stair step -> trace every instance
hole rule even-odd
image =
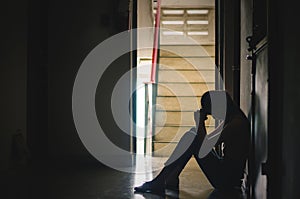
[[[170,125],[183,126],[195,126],[194,117],[194,113],[193,111],[189,112],[171,111],[156,111],[155,116],[155,125],[160,126]],[[212,118],[210,116],[209,118],[205,123],[210,126],[213,125],[214,125],[214,119],[210,119]]]
[[[185,83],[192,82],[214,82],[215,80],[215,71],[160,71],[158,77],[158,82],[187,82]]]
[[[207,70],[215,70],[216,67],[215,66],[214,58],[202,57],[204,58],[190,58],[192,57],[186,58],[174,57],[170,58],[166,58],[160,57],[159,64],[159,69],[189,69],[202,70],[200,69]]]
[[[159,126],[163,126],[164,124],[171,125],[175,124],[180,126],[181,125],[195,125],[193,117],[194,112],[156,112],[155,124]]]
[[[198,96],[202,96],[205,92],[209,90],[213,90],[215,88],[215,84],[211,82],[212,83],[204,83],[206,82],[200,83],[201,82],[195,83],[190,83],[186,82],[180,83],[176,82],[178,83],[159,83],[158,86],[158,97],[163,96],[182,97],[184,96],[189,97],[193,96],[194,97]]]
[[[197,15],[185,15],[187,16],[179,15],[169,15],[171,14],[167,15],[163,14],[161,17],[161,23],[162,25],[160,26],[170,25],[162,21],[180,21],[182,22],[179,24],[177,23],[178,27],[179,26],[183,23],[183,24],[186,23],[181,21],[187,20],[207,20],[209,19],[208,12],[207,14]],[[200,25],[202,24],[197,24]]]
[[[174,150],[177,144],[178,143],[153,143],[153,156],[158,157],[169,157],[170,155]]]
[[[155,131],[155,135],[154,140],[157,141],[166,141],[166,140],[170,141],[174,140],[175,141],[179,141],[183,134],[191,129],[191,127],[182,127],[166,126],[168,127],[164,127],[156,128]]]
[[[167,134],[164,133],[169,132],[170,132],[170,127],[163,127],[163,128],[155,137],[155,141],[153,141],[153,156],[162,157],[169,157],[170,155],[174,150],[179,141],[182,136],[186,131],[180,131],[183,133],[178,133],[174,136],[169,134],[169,140]],[[206,128],[208,133],[212,131],[214,128],[214,126],[212,126]],[[191,128],[192,127],[179,127],[182,128],[186,128],[187,130]],[[171,127],[173,128],[175,129],[175,127]],[[176,133],[176,130],[172,130],[175,131]]]
[[[177,1],[171,0],[163,0],[165,1],[161,1],[161,7],[164,8],[190,8],[188,9],[195,8],[199,8],[199,5],[202,5],[200,6],[206,8],[210,8],[214,7],[215,3],[214,1],[208,0],[175,0]],[[155,3],[154,6],[156,5]]]
[[[159,129],[158,130],[160,131],[156,131],[154,140],[156,141],[154,142],[169,142],[173,141],[178,142],[183,135],[192,128],[188,127],[163,127]],[[216,128],[213,126],[207,126],[206,129],[208,133],[214,130]]]
[[[194,25],[162,25],[160,31],[161,29],[161,38],[164,39],[165,39],[171,36],[174,36],[175,33],[177,35],[180,34],[188,37],[192,36],[189,34],[195,34],[195,32],[199,34],[200,33],[205,35],[202,35],[208,38],[211,38],[210,31],[210,25],[206,24],[196,24]],[[174,35],[170,35],[170,33],[172,34]],[[162,43],[165,44],[167,43]]]
[[[199,16],[198,14],[198,16],[190,17],[173,17],[175,16],[167,17],[163,17],[161,20],[161,27],[160,31],[162,37],[168,37],[170,32],[176,33],[177,30],[181,33],[175,35],[190,35],[191,32],[196,31],[204,31],[207,33],[203,36],[213,36],[214,32],[214,20],[213,15],[208,16],[208,15]]]
[[[190,56],[197,56],[201,57],[210,56],[215,56],[215,45],[160,45],[160,56],[177,56],[181,57]]]
[[[166,110],[189,111],[193,111],[196,110],[200,108],[200,101],[201,97],[166,97],[159,96],[157,99],[156,103],[160,105],[157,107],[159,107]]]
[[[196,36],[178,35],[167,35],[169,36],[163,35],[161,33],[161,37],[160,44],[163,45],[171,45],[169,44],[175,45],[182,44],[186,45],[190,44],[205,45],[210,45],[215,44],[215,42],[214,38],[210,35]]]
[[[200,108],[200,101],[201,97],[206,91],[215,89],[215,39],[214,2],[204,0],[179,0],[167,0],[162,2],[162,10],[160,36],[160,45],[158,75],[157,94],[156,101],[157,105],[155,113],[155,121],[152,122],[155,126],[153,141],[154,156],[168,157],[173,151],[181,137],[191,128],[195,127],[194,116],[194,111]],[[215,127],[214,118],[210,117],[206,122],[206,127],[208,132],[212,131]],[[181,9],[181,11],[174,14],[163,12],[167,9]],[[204,9],[208,11],[196,14],[190,12],[196,9]],[[195,21],[205,20],[205,23],[190,23],[187,21]]]

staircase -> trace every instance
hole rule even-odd
[[[183,134],[195,125],[193,117],[194,111],[200,108],[200,100],[203,93],[211,89],[215,89],[215,67],[214,60],[215,52],[214,29],[214,8],[210,7],[188,8],[190,7],[178,8],[162,7],[161,14],[160,50],[158,74],[156,106],[154,128],[155,135],[153,138],[153,155],[162,157],[169,156]],[[208,128],[208,133],[214,126],[214,121],[210,117],[206,124]]]

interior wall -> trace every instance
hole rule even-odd
[[[300,110],[300,100],[299,77],[300,72],[299,63],[299,54],[300,38],[299,40],[300,30],[295,25],[300,16],[299,10],[297,6],[295,6],[293,1],[286,1],[278,7],[279,18],[277,23],[280,25],[277,35],[283,40],[280,41],[276,40],[275,45],[282,48],[272,49],[280,52],[279,56],[276,58],[277,62],[276,66],[280,69],[279,73],[283,76],[284,80],[282,83],[283,88],[282,97],[283,112],[280,115],[282,120],[278,122],[282,122],[282,139],[280,140],[282,143],[282,169],[281,173],[282,179],[281,183],[282,189],[281,198],[300,198],[299,186],[300,184],[300,157],[298,153],[300,150],[300,136],[299,132]]]
[[[258,33],[255,24],[260,24],[266,20],[265,15],[261,13],[266,11],[266,7],[261,7],[258,10],[259,5],[253,6],[253,0],[245,0],[241,2],[241,84],[240,91],[241,97],[240,104],[242,109],[246,114],[253,125],[252,128],[252,138],[251,155],[249,159],[249,173],[250,191],[253,198],[266,198],[267,189],[266,170],[262,166],[267,160],[268,147],[269,119],[269,76],[268,49],[267,43],[264,43],[266,47],[262,47],[256,46],[254,50],[255,54],[253,55],[249,50],[252,46],[246,40],[250,35],[255,45],[262,41],[263,37],[258,37]],[[252,105],[256,108],[253,116],[251,111]],[[252,97],[252,92],[255,96],[254,100]],[[259,32],[262,36],[263,31]],[[255,76],[255,80],[251,79]]]
[[[269,122],[269,148],[267,169],[268,179],[268,198],[276,199],[287,198],[300,198],[299,188],[300,182],[300,174],[299,169],[300,163],[300,159],[297,153],[300,149],[299,141],[300,141],[299,127],[300,97],[299,82],[298,84],[300,70],[298,66],[299,49],[300,43],[299,37],[300,31],[295,25],[300,16],[299,10],[293,1],[288,0],[283,3],[282,1],[268,1],[268,12],[269,18],[268,25],[269,51],[269,82],[270,86],[269,95],[270,99]]]
[[[269,77],[268,67],[269,69],[268,60],[268,48],[266,47],[256,53],[256,58],[255,65],[256,63],[255,86],[255,114],[253,132],[254,139],[253,141],[254,145],[252,153],[254,153],[252,170],[253,178],[253,185],[255,190],[253,194],[257,197],[254,198],[266,199],[266,192],[267,186],[266,175],[265,171],[263,167],[267,160],[268,149],[268,144],[267,140],[269,135],[268,121],[269,99],[268,92],[269,94],[269,85],[268,81]]]
[[[83,60],[93,48],[107,38],[128,28],[128,1],[115,0],[111,1],[82,0],[78,1],[47,1],[39,2],[35,0],[22,1],[5,2],[1,8],[2,15],[1,20],[2,31],[0,33],[1,44],[0,48],[1,80],[0,88],[2,92],[1,99],[0,156],[0,168],[4,170],[9,168],[12,154],[13,135],[20,132],[23,136],[21,142],[22,147],[26,147],[27,142],[31,152],[38,152],[38,156],[64,157],[68,156],[85,157],[90,156],[78,137],[72,117],[72,90],[76,74]],[[106,74],[108,78],[117,79],[129,68],[129,53],[118,60]],[[110,134],[123,148],[129,148],[129,137],[111,130]],[[108,124],[107,128],[112,130],[116,123],[104,117],[103,122]],[[109,108],[110,102],[100,99],[97,103]],[[104,83],[110,88],[114,87],[110,81]],[[125,89],[130,89],[130,83]],[[101,112],[101,105],[98,111]]]
[[[223,49],[220,49],[223,57],[222,62],[223,60],[223,80],[225,85],[225,89],[233,98],[238,105],[240,102],[240,44],[240,1],[234,0],[227,0],[222,2],[220,2],[223,13],[222,19],[221,19],[224,24],[220,25],[224,28],[224,34],[222,35],[223,45]]]
[[[298,190],[300,175],[299,169],[300,163],[300,159],[297,153],[300,149],[299,141],[300,141],[299,129],[297,124],[300,118],[299,114],[300,110],[300,93],[298,81],[299,68],[298,59],[300,41],[298,37],[300,30],[294,27],[300,14],[298,8],[294,5],[292,1],[268,1],[268,12],[263,12],[268,14],[268,38],[269,42],[268,55],[268,71],[269,77],[265,80],[269,85],[269,91],[261,93],[263,97],[269,97],[268,104],[269,104],[268,115],[268,156],[267,165],[265,165],[264,171],[267,175],[268,182],[267,192],[268,198],[276,199],[277,198],[299,198],[300,194]],[[251,16],[252,8],[251,1],[241,1],[241,36],[241,79],[246,81],[241,81],[241,106],[245,112],[250,111],[250,98],[248,94],[250,90],[250,64],[244,60],[246,53],[247,46],[243,42],[243,37],[252,35],[250,26],[252,25]],[[266,106],[260,106],[261,111],[267,112],[262,108]],[[259,122],[257,126],[264,127]]]
[[[282,156],[283,158],[282,163],[283,167],[282,174],[282,198],[299,198],[300,196],[299,190],[300,180],[300,174],[299,170],[300,164],[300,158],[298,154],[296,154],[300,151],[299,140],[300,142],[299,127],[300,99],[299,82],[298,84],[299,79],[298,75],[300,71],[298,65],[299,65],[298,60],[299,53],[295,50],[299,48],[299,42],[295,43],[300,32],[296,30],[296,33],[292,33],[290,38],[285,38],[285,42],[284,49],[296,49],[294,50],[288,50],[287,52],[283,52],[285,73],[284,75],[285,81],[284,81],[283,104],[283,120],[282,143],[283,147],[282,152]],[[294,15],[290,15],[291,17]]]
[[[47,157],[48,151],[47,152],[48,116],[48,91],[47,58],[47,30],[48,26],[47,21],[48,18],[47,13],[47,1],[29,0],[28,9],[28,34],[27,77],[27,142],[32,158],[42,159]]]
[[[154,18],[153,18],[151,1],[138,0],[137,3],[138,8],[137,9],[137,24],[138,28],[146,28],[153,27],[153,22]],[[143,31],[143,34],[139,34],[139,31],[138,34],[138,47],[137,56],[141,58],[151,58],[152,56],[152,48],[150,49],[140,49],[142,45],[143,46],[152,46],[153,44],[153,38],[154,32],[149,30],[150,31]]]
[[[72,94],[73,84],[78,70],[82,62],[91,50],[102,41],[111,36],[127,28],[128,22],[127,13],[128,15],[128,3],[123,1],[97,1],[93,0],[69,1],[61,1],[56,0],[49,1],[48,12],[48,109],[49,107],[48,122],[49,129],[48,140],[49,154],[54,157],[69,156],[87,156],[88,153],[78,137],[74,124],[72,114]],[[111,68],[105,75],[107,82],[102,82],[106,90],[110,90],[113,85],[114,77],[118,77],[124,71],[124,67],[130,67],[126,64],[115,64]],[[114,131],[116,126],[111,117],[103,117],[103,121],[107,126],[107,128],[111,127],[110,135],[121,145],[125,147],[129,147],[129,139]],[[109,98],[97,100],[98,106],[97,110],[105,112],[104,107],[110,107],[110,102]],[[129,55],[125,60],[129,60]],[[105,93],[110,97],[110,93]],[[100,65],[98,67],[105,67]]]
[[[18,1],[6,1],[1,7],[1,16],[0,47],[0,80],[1,100],[0,111],[1,109],[0,118],[1,122],[0,131],[0,170],[8,168],[10,164],[11,152],[12,136],[19,132],[22,133],[25,142],[26,137],[26,90],[27,68],[27,1],[16,0]]]
[[[240,86],[240,106],[241,108],[248,117],[250,120],[251,102],[251,61],[246,59],[247,55],[250,55],[250,52],[248,50],[249,46],[246,40],[247,37],[252,35],[252,1],[246,0],[242,0],[241,3],[241,37],[240,35],[241,41],[241,55],[240,60],[241,64],[240,73],[241,77]]]

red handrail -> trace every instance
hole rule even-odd
[[[159,32],[160,24],[161,6],[161,0],[157,0],[157,6],[155,18],[154,38],[153,50],[152,55],[152,60],[151,77],[151,83],[155,83],[156,81],[156,70],[157,64],[158,48]]]

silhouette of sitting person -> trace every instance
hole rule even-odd
[[[201,99],[201,104],[202,108],[194,113],[194,119],[196,124],[196,128],[192,128],[183,135],[173,152],[158,175],[152,181],[146,182],[142,185],[134,188],[136,192],[145,193],[151,193],[164,195],[166,189],[177,191],[179,190],[179,175],[192,156],[194,156],[198,164],[213,187],[217,190],[222,190],[226,192],[232,190],[241,189],[246,163],[248,156],[250,137],[250,124],[247,118],[240,108],[236,105],[230,96],[226,91],[209,91],[204,93]],[[210,115],[214,118],[221,121],[220,125],[208,135],[205,127],[205,120],[207,120],[207,115]],[[223,155],[219,156],[213,147],[223,143]]]

